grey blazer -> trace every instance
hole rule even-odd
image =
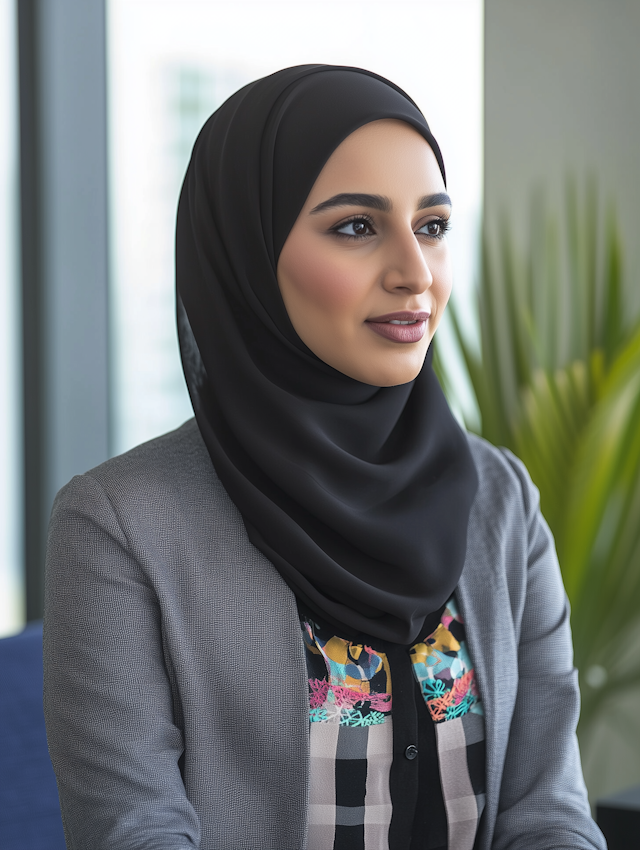
[[[249,542],[239,513],[216,476],[193,419],[179,429],[73,479],[55,498],[48,547],[44,643],[46,720],[50,751],[58,783],[68,850],[300,850],[305,847],[308,774],[308,703],[303,645],[294,596],[269,561]],[[550,533],[539,512],[537,494],[519,460],[470,435],[481,484],[471,514],[467,559],[457,592],[486,713],[487,800],[476,847],[480,850],[511,848],[605,848],[605,841],[590,817],[574,731],[578,714],[577,676],[573,668],[567,604]]]

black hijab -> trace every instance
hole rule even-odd
[[[421,112],[404,92],[384,78],[356,68],[310,65],[286,69],[250,84],[231,96],[206,122],[195,144],[179,202],[176,251],[178,325],[182,360],[198,426],[220,479],[241,513],[251,542],[268,557],[301,601],[334,624],[406,645],[415,639],[456,588],[463,566],[470,509],[478,481],[466,438],[451,414],[431,366],[431,356],[414,382],[387,388],[372,387],[342,374],[316,357],[297,336],[287,315],[275,276],[279,253],[320,171],[336,147],[358,127],[383,117],[403,120],[420,132],[433,149],[444,178],[442,155]]]

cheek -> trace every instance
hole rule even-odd
[[[431,269],[433,276],[432,295],[436,302],[439,314],[441,314],[448,302],[452,289],[452,264],[448,250],[431,262]]]
[[[357,272],[343,257],[340,261],[325,250],[317,250],[297,251],[287,257],[283,273],[287,283],[287,288],[295,298],[299,306],[309,305],[316,311],[330,315],[341,314],[356,303],[361,292]]]

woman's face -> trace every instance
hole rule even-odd
[[[412,381],[420,372],[430,342],[442,316],[451,291],[451,267],[445,234],[451,206],[433,150],[418,132],[402,121],[386,119],[367,124],[347,137],[334,152],[319,175],[282,249],[277,269],[279,287],[291,322],[302,341],[324,362],[356,380],[375,386],[392,386]]]

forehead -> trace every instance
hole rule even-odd
[[[409,192],[418,196],[444,189],[444,182],[433,150],[418,131],[405,122],[394,119],[382,119],[362,126],[352,133],[336,148],[318,176],[305,205],[314,204],[322,200],[321,196],[338,192],[374,192],[386,194],[391,197],[396,194]]]

